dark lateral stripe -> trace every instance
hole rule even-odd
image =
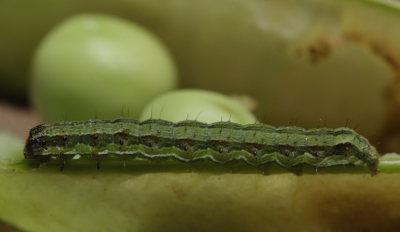
[[[288,156],[293,156],[300,155],[306,152],[316,156],[328,156],[340,153],[352,152],[357,149],[357,148],[348,143],[344,144],[340,144],[334,147],[322,146],[297,146],[297,147],[285,145],[269,145],[254,143],[233,143],[220,140],[201,141],[189,139],[178,139],[162,138],[154,136],[146,136],[138,137],[127,134],[115,134],[111,135],[105,134],[87,134],[85,135],[72,135],[64,136],[60,135],[49,137],[51,136],[43,136],[30,143],[29,145],[38,156],[42,150],[43,151],[49,147],[73,147],[80,143],[89,145],[96,148],[101,148],[111,143],[122,146],[135,145],[143,144],[149,147],[176,147],[185,151],[191,151],[197,149],[206,149],[208,148],[220,152],[230,152],[234,150],[244,150],[255,155],[258,155],[266,153],[278,152]]]
[[[343,161],[351,157],[355,157],[373,169],[377,169],[378,155],[375,149],[365,138],[348,128],[330,129],[314,129],[308,130],[297,127],[274,127],[263,124],[242,125],[229,122],[219,122],[210,124],[194,121],[184,121],[176,123],[158,119],[140,122],[132,119],[118,119],[116,120],[93,120],[78,122],[68,122],[40,125],[32,129],[25,148],[25,157],[29,159],[38,157],[52,149],[61,150],[66,153],[75,152],[79,144],[84,144],[98,150],[113,144],[124,151],[133,145],[144,145],[151,149],[153,154],[157,154],[157,149],[168,148],[177,148],[179,153],[186,152],[184,155],[186,160],[191,160],[191,154],[196,152],[209,149],[223,155],[238,151],[237,157],[227,157],[232,160],[241,156],[240,151],[244,151],[255,156],[277,153],[281,154],[280,159],[287,157],[294,160],[306,153],[317,159],[335,156],[335,164],[340,164],[336,157],[342,157]],[[119,151],[106,151],[111,153]]]

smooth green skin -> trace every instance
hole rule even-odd
[[[238,102],[224,95],[215,92],[203,90],[190,89],[188,90],[178,90],[169,92],[159,96],[148,104],[147,105],[141,114],[140,120],[153,119],[162,119],[175,122],[187,120],[195,120],[208,123],[223,121],[229,121],[244,124],[248,124],[255,123],[257,120],[253,114],[246,108]]]
[[[32,97],[35,108],[40,112],[46,121],[51,122],[66,120],[83,120],[93,118],[115,118],[123,116],[137,117],[145,105],[156,96],[175,87],[177,82],[177,74],[172,58],[166,49],[156,37],[138,25],[115,17],[98,14],[81,14],[68,19],[57,26],[46,36],[38,48],[33,59],[32,82]]]
[[[172,53],[179,68],[182,87],[208,89],[227,94],[248,94],[259,102],[257,115],[264,121],[277,126],[296,121],[297,125],[311,128],[325,124],[330,127],[341,127],[351,120],[350,127],[361,128],[368,138],[378,136],[387,121],[387,89],[391,87],[397,75],[384,57],[374,52],[373,47],[379,45],[393,54],[400,54],[400,26],[400,10],[391,1],[347,0],[308,0],[300,1],[278,0],[256,0],[240,1],[224,0],[216,1],[212,0],[196,1],[179,0],[170,5],[163,0],[116,0],[112,2],[92,0],[39,0],[34,2],[25,0],[2,0],[0,4],[0,87],[4,93],[18,91],[22,94],[28,75],[28,69],[34,49],[49,30],[64,18],[80,12],[103,12],[117,15],[142,24],[162,39]],[[308,49],[310,44],[318,43],[320,39],[332,42],[333,46],[329,55],[315,63],[311,62]],[[358,34],[362,40],[352,40],[345,36],[349,33]]]

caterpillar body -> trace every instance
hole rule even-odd
[[[111,156],[115,157],[139,159],[170,159],[188,163],[200,160],[208,160],[214,163],[223,165],[235,161],[241,161],[248,165],[258,168],[273,163],[285,168],[300,167],[304,165],[320,168],[334,166],[367,166],[372,174],[377,173],[378,153],[368,140],[351,129],[345,128],[329,129],[325,128],[315,129],[306,129],[298,127],[275,127],[260,123],[242,125],[230,122],[218,122],[210,124],[189,120],[176,123],[159,119],[153,119],[140,122],[133,119],[117,119],[115,120],[94,120],[48,124],[42,124],[31,129],[24,151],[25,158],[45,162],[54,157],[63,161],[70,159],[76,155],[92,157],[97,161]]]

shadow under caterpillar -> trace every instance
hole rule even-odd
[[[269,164],[274,163],[291,171],[306,165],[317,168],[337,166],[367,166],[372,175],[377,172],[379,156],[375,148],[362,136],[348,128],[329,129],[325,128],[315,129],[306,129],[298,127],[275,127],[261,123],[242,125],[230,122],[218,122],[210,124],[188,120],[176,123],[159,119],[153,119],[140,122],[132,119],[118,119],[114,120],[94,120],[48,124],[39,125],[31,129],[24,151],[25,159],[33,159],[42,163],[48,161],[52,158],[60,159],[62,170],[66,161],[76,156],[92,157],[99,168],[99,160],[109,157],[121,157],[121,159],[147,159],[151,160],[162,159],[170,159],[188,163],[203,160],[208,160],[217,164],[225,165],[235,161],[240,161],[255,168],[261,169]]]

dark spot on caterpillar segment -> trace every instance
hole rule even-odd
[[[138,157],[151,160],[170,159],[188,163],[204,160],[209,160],[220,165],[228,165],[234,162],[241,162],[256,168],[265,167],[272,163],[276,164],[298,174],[304,165],[320,168],[335,166],[367,166],[373,174],[377,171],[378,155],[375,149],[365,138],[348,128],[329,129],[325,128],[308,130],[297,127],[274,127],[260,123],[248,125],[242,125],[230,122],[220,122],[209,124],[193,121],[186,121],[175,123],[163,120],[149,120],[142,122],[129,119],[120,119],[116,120],[93,120],[78,122],[67,122],[41,125],[32,129],[25,148],[25,159],[35,159],[42,162],[54,157],[61,159],[63,167],[66,161],[75,155],[94,157],[99,168],[100,159],[106,159],[110,157],[120,157],[124,161],[128,156],[132,158]]]

